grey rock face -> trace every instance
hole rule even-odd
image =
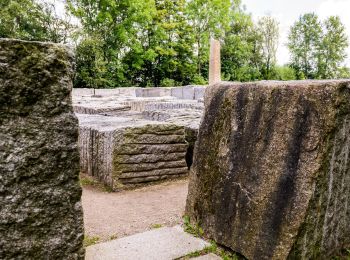
[[[241,84],[223,83],[208,88],[205,98],[205,113],[199,131],[194,158],[194,162],[190,175],[189,193],[187,201],[186,210],[192,221],[197,222],[211,238],[251,259],[328,259],[342,248],[350,246],[350,101],[350,80],[336,81],[266,82]]]
[[[77,144],[78,136],[78,122],[73,112],[70,95],[72,86],[72,66],[73,56],[69,50],[60,45],[4,39],[0,39],[0,210],[0,259],[83,259],[84,251],[82,246],[83,236],[83,226],[82,209],[80,200],[81,192],[78,179],[79,169],[79,156]]]

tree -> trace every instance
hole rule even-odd
[[[348,46],[348,39],[345,32],[345,26],[341,22],[339,16],[330,16],[324,23],[324,33],[323,38],[320,44],[320,58],[318,66],[318,72],[317,74],[318,78],[326,79],[329,78],[338,78],[343,76],[342,63],[345,59],[347,57],[346,53],[346,49]]]
[[[102,44],[99,40],[95,40],[91,38],[82,40],[76,49],[76,75],[74,81],[74,86],[77,87],[98,88],[102,88],[113,84],[107,81],[110,79],[106,75],[107,69],[106,64],[103,58]]]
[[[226,33],[221,53],[222,61],[222,72],[224,80],[239,81],[251,81],[262,78],[260,72],[262,65],[261,36],[253,22],[250,15],[245,14],[243,10],[237,5],[233,10],[230,24],[230,28]]]
[[[124,0],[117,1],[111,0],[98,1],[86,0],[72,0],[68,2],[70,11],[79,18],[83,28],[83,38],[91,42],[98,43],[99,48],[91,48],[92,51],[97,51],[93,56],[102,61],[105,66],[104,79],[105,87],[114,87],[120,85],[129,85],[133,83],[127,77],[126,69],[128,65],[123,63],[123,59],[131,49],[137,53],[142,53],[142,46],[140,43],[139,38],[145,37],[143,28],[148,27],[152,20],[152,16],[154,12],[153,6],[154,2],[150,0],[136,0],[132,1]],[[141,68],[142,62],[136,60],[133,66],[136,68]],[[143,53],[145,58],[152,58],[152,53]],[[87,64],[83,67],[93,68],[98,69],[92,64]],[[94,62],[95,59],[83,59],[87,62]],[[100,74],[97,70],[94,74]],[[77,50],[83,50],[83,48]]]
[[[217,39],[224,39],[225,31],[229,29],[231,14],[231,9],[232,5],[240,4],[240,1],[234,0],[233,1],[227,0],[189,0],[187,4],[186,10],[189,23],[193,29],[195,41],[195,46],[197,75],[207,77],[208,72],[209,48],[209,40],[212,36]]]
[[[55,42],[67,43],[69,35],[75,27],[69,21],[57,16],[54,12],[54,6],[51,4],[43,2],[39,2],[32,0],[4,0],[0,2],[0,37],[16,38],[26,40],[48,41]]]
[[[320,43],[322,40],[322,28],[320,23],[316,14],[312,13],[308,13],[301,16],[297,22],[292,26],[288,38],[288,43],[287,45],[290,51],[291,59],[290,66],[296,71],[296,75],[298,79],[302,79],[304,77],[313,79],[317,77],[318,62],[320,53]]]
[[[137,39],[137,42],[125,56],[123,63],[128,65],[130,73],[128,75],[129,79],[141,86],[159,86],[164,79],[167,79],[178,84],[188,84],[194,74],[195,66],[191,62],[193,59],[193,53],[192,49],[193,43],[193,35],[192,30],[187,21],[185,15],[185,0],[176,1],[170,0],[156,0],[154,3],[154,14],[151,20],[147,26],[143,27],[143,31]],[[138,63],[138,67],[133,65]]]
[[[295,80],[296,78],[295,72],[294,69],[288,66],[276,66],[275,69],[273,78],[277,80],[287,81],[288,80]]]
[[[258,31],[261,35],[261,46],[263,63],[262,72],[263,79],[267,80],[272,79],[273,75],[273,71],[276,64],[276,55],[278,43],[279,33],[279,26],[277,21],[273,18],[269,16],[266,16],[259,19],[257,26]]]

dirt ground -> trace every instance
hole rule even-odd
[[[188,180],[177,180],[136,189],[117,192],[107,192],[92,186],[83,186],[83,192],[82,199],[84,214],[85,233],[90,237],[98,237],[100,241],[105,241],[113,238],[117,238],[141,232],[162,226],[173,226],[181,222],[184,211],[188,187]]]

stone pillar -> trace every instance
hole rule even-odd
[[[0,39],[0,223],[0,259],[84,259],[83,240],[83,218],[81,200],[81,188],[79,184],[79,156],[77,144],[78,138],[78,122],[73,112],[71,101],[72,78],[73,72],[72,68],[73,56],[70,50],[62,45],[6,39]]]
[[[250,259],[330,259],[342,249],[350,246],[350,80],[333,80],[331,81],[309,81],[238,83],[222,83],[209,87],[213,90],[207,93],[204,116],[200,127],[195,149],[193,165],[190,174],[189,190],[186,208],[186,213],[193,222],[197,222],[208,236],[220,244],[227,246]]]
[[[221,81],[221,70],[220,51],[220,43],[218,40],[212,39],[211,38],[210,45],[210,54],[209,73],[209,85],[212,85]]]

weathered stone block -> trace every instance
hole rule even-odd
[[[156,88],[137,88],[135,89],[136,97],[157,97],[170,96],[171,92],[171,88],[162,88],[158,87]]]
[[[183,89],[182,90],[183,94],[182,93],[183,99],[186,99],[193,100],[195,96],[194,91],[194,87],[192,86],[185,86],[181,88]]]
[[[83,238],[83,223],[81,201],[81,189],[79,185],[79,156],[77,144],[78,136],[78,121],[74,115],[71,103],[72,73],[73,54],[62,45],[4,39],[0,39],[0,210],[0,259],[83,259],[84,251],[82,246]]]
[[[194,99],[197,100],[202,100],[204,97],[204,95],[206,87],[195,87],[194,90]]]
[[[183,99],[183,94],[182,87],[174,87],[172,88],[171,89],[171,96],[174,97],[178,98],[179,99]]]
[[[188,175],[188,169],[185,158],[188,147],[186,140],[185,131],[184,127],[171,124],[141,120],[136,120],[133,118],[109,117],[107,122],[104,116],[90,115],[90,116],[80,114],[80,134],[79,139],[81,158],[81,170],[84,172],[97,178],[102,182],[111,187],[116,188],[123,184],[146,182],[151,181]]]
[[[186,211],[193,221],[197,222],[211,238],[251,259],[327,259],[344,247],[350,246],[350,104],[350,80],[340,80],[338,81],[265,82],[243,84],[223,83],[212,86],[206,93],[206,103],[205,114],[200,127],[194,158],[194,164],[190,174],[189,194],[187,200]]]

